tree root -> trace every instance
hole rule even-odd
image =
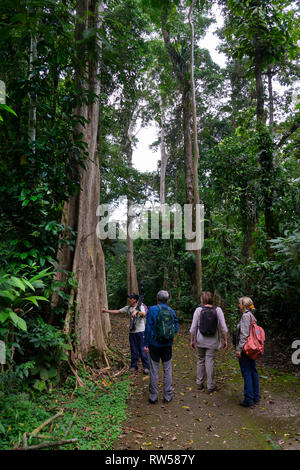
[[[15,450],[36,450],[48,447],[54,447],[70,443],[77,442],[78,440],[78,438],[73,438],[75,439],[64,440],[52,442],[51,441],[42,443],[41,444],[18,448],[13,449]]]
[[[68,360],[68,364],[71,370],[75,376],[76,378],[76,385],[78,382],[78,385],[84,388],[85,386],[82,380],[78,375],[76,371],[73,367],[70,362],[70,360]]]
[[[29,434],[25,432],[22,437],[23,443],[23,448],[21,449],[25,450],[29,449],[33,446],[28,446],[28,439],[33,438],[31,437],[36,437],[37,435],[40,431],[42,429],[49,424],[53,422],[53,421],[64,413],[61,409],[58,413],[53,416],[49,418],[36,428]],[[18,446],[20,442],[20,439],[17,445],[14,449],[15,450],[21,450]]]
[[[71,420],[68,427],[66,432],[65,437],[67,437],[70,431],[75,419],[77,415],[77,411],[75,411]]]

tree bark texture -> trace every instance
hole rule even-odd
[[[28,128],[28,136],[29,144],[35,144],[36,140],[37,114],[37,110],[36,108],[37,102],[37,97],[31,91],[29,94],[29,105]],[[32,34],[30,41],[30,46],[29,69],[29,80],[33,80],[33,71],[34,63],[37,59],[37,40],[36,36]]]
[[[193,92],[192,83],[194,86],[194,81],[188,79],[188,67],[182,63],[182,59],[177,51],[172,46],[168,29],[166,15],[162,16],[162,33],[165,45],[174,74],[177,79],[181,91],[182,99],[183,122],[184,142],[184,160],[185,170],[186,198],[187,204],[192,204],[195,208],[196,201],[199,201],[198,178],[198,159],[199,154],[197,138],[197,131],[195,134],[196,118],[196,110],[193,106]],[[202,286],[202,277],[201,254],[200,250],[193,251],[195,258],[195,271],[192,277],[192,281],[195,297],[200,297]],[[195,113],[194,124],[194,153],[196,147],[196,153],[193,160],[193,146],[191,132],[192,117]],[[191,48],[191,58],[193,58],[193,52]],[[191,46],[193,47],[193,33]]]
[[[99,80],[100,66],[100,43],[96,38],[95,43],[95,55],[88,55],[87,47],[84,41],[84,32],[90,28],[100,28],[100,18],[99,13],[103,8],[102,3],[95,0],[78,0],[76,7],[76,20],[75,35],[78,56],[81,60],[76,71],[76,82],[78,87],[81,83],[81,91],[85,94],[86,100],[82,100],[75,110],[75,115],[81,116],[86,120],[86,124],[78,123],[75,130],[77,134],[82,134],[82,139],[86,145],[87,159],[85,163],[85,168],[79,167],[80,190],[78,196],[73,196],[65,206],[63,215],[65,224],[77,231],[75,247],[73,258],[65,245],[58,251],[58,260],[60,265],[72,270],[77,284],[74,295],[75,313],[75,331],[78,341],[77,357],[84,360],[91,351],[95,351],[98,357],[102,357],[106,349],[106,336],[111,327],[108,314],[100,314],[101,307],[107,307],[106,281],[104,256],[100,241],[97,237],[96,232],[97,221],[96,210],[100,203],[100,171],[99,156],[97,150],[97,141],[99,121],[99,102],[97,98],[100,94],[100,84]]]
[[[133,294],[131,293],[139,294],[137,275],[135,263],[134,258],[134,247],[133,240],[129,234],[128,228],[133,222],[134,218],[131,214],[132,200],[128,194],[127,201],[127,291],[128,295]],[[124,150],[126,155],[129,171],[131,171],[133,167],[132,158],[133,153],[132,144],[132,138],[135,121],[133,116],[135,111],[133,110],[127,121],[127,124],[125,128],[124,143]],[[127,107],[130,109],[130,106]]]
[[[259,38],[258,36],[255,57],[255,72],[256,94],[256,105],[257,131],[260,137],[259,152],[259,159],[261,168],[263,200],[264,200],[264,211],[267,240],[274,238],[276,235],[275,223],[273,213],[273,199],[274,195],[272,179],[274,171],[273,158],[273,154],[270,143],[268,144],[265,128],[266,119],[264,105],[264,89],[262,69],[263,50],[261,45],[259,43]],[[272,257],[272,251],[268,243],[268,249],[269,257]]]
[[[168,159],[168,155],[166,151],[165,142],[165,128],[164,109],[162,101],[162,99],[160,99],[161,122],[161,140],[160,145],[161,161],[160,184],[160,203],[161,205],[165,204],[166,200],[166,171]]]
[[[193,149],[194,153],[193,158],[193,178],[194,200],[194,204],[195,206],[200,204],[199,194],[198,173],[199,150],[198,143],[197,120],[196,97],[195,91],[194,68],[194,26],[192,18],[193,10],[196,2],[193,0],[191,6],[189,10],[188,18],[191,32],[191,39],[190,68],[191,86],[193,125]],[[201,250],[199,249],[194,251],[196,265],[195,280],[196,296],[200,299],[202,291],[202,267]]]

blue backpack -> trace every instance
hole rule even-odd
[[[157,319],[156,325],[154,333],[154,339],[159,343],[169,343],[173,341],[175,334],[175,327],[174,316],[172,311],[169,307],[165,307],[158,305],[160,310],[158,314]]]

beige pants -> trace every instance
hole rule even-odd
[[[197,381],[196,379],[198,385],[203,385],[204,380],[206,374],[207,384],[207,389],[211,389],[215,387],[214,374],[214,367],[216,351],[215,349],[199,348],[198,349],[197,374]]]

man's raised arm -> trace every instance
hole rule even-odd
[[[118,314],[122,312],[119,310],[110,310],[102,308],[101,307],[100,312],[103,313]]]

